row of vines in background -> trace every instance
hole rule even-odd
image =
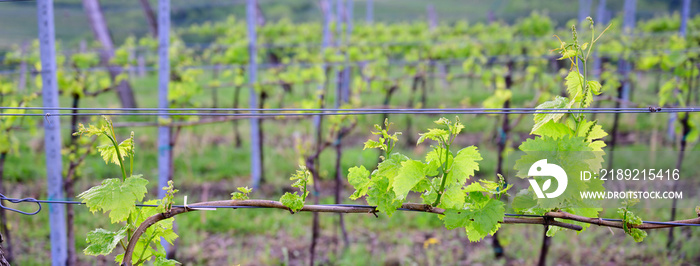
[[[290,179],[299,191],[285,193],[278,201],[250,200],[251,189],[242,186],[232,193],[231,201],[202,202],[182,207],[172,208],[175,189],[172,182],[164,189],[169,192],[163,200],[143,202],[159,206],[146,212],[135,205],[141,203],[146,193],[146,179],[133,174],[134,134],[119,144],[109,119],[101,126],[79,126],[76,135],[105,136],[111,143],[100,148],[104,161],[121,167],[122,179],[107,179],[79,196],[91,211],[109,212],[110,221],[124,227],[116,231],[97,229],[89,233],[87,255],[108,255],[120,246],[125,253],[116,256],[116,261],[125,265],[140,265],[154,258],[154,265],[172,265],[177,262],[168,259],[158,240],[162,237],[171,243],[177,236],[172,230],[173,216],[211,206],[249,206],[287,209],[293,214],[300,211],[385,214],[391,217],[400,207],[436,213],[447,229],[462,228],[470,241],[479,241],[490,235],[495,235],[506,220],[506,208],[502,198],[507,196],[512,187],[499,171],[497,181],[483,180],[468,182],[480,169],[481,154],[477,146],[457,147],[453,140],[466,128],[457,117],[453,120],[442,118],[435,121],[436,127],[418,135],[416,146],[431,142],[430,151],[421,159],[415,159],[396,151],[401,133],[392,130],[388,119],[381,125],[375,125],[374,137],[364,143],[364,149],[379,149],[381,153],[378,164],[370,169],[360,166],[349,168],[347,181],[356,189],[349,199],[354,200],[364,198],[374,209],[352,209],[358,205],[334,206],[305,205],[311,184],[317,192],[318,174],[314,168],[319,151],[330,144],[317,144],[315,155],[301,157],[302,166]],[[602,168],[605,143],[602,139],[608,134],[598,122],[582,113],[546,112],[572,108],[589,108],[595,103],[595,95],[601,94],[602,85],[588,74],[588,63],[592,57],[591,49],[601,37],[593,32],[593,22],[590,18],[590,42],[572,26],[573,42],[560,42],[558,59],[568,62],[570,66],[565,78],[566,97],[554,96],[536,107],[543,112],[535,114],[530,134],[537,136],[524,142],[517,149],[526,153],[515,162],[516,178],[530,178],[533,167],[549,161],[564,167],[568,175],[573,176],[582,171],[597,171]],[[544,220],[545,227],[544,242],[562,228],[583,231],[594,222],[566,221],[572,216],[596,219],[602,210],[599,200],[582,200],[578,194],[583,191],[605,191],[602,180],[596,179],[585,180],[573,178],[562,197],[538,198],[532,188],[523,189],[514,196],[513,210],[520,214],[550,217],[551,221]],[[638,228],[643,220],[632,211],[635,202],[627,201],[618,211],[621,228],[637,242],[642,242],[648,233]],[[340,116],[330,122],[330,132],[336,134],[355,125],[349,117]],[[408,202],[408,195],[412,192],[420,195],[421,203],[417,204]],[[547,186],[544,177],[534,174],[537,181]],[[311,244],[311,265],[314,265],[314,242]],[[579,156],[567,156],[567,152],[584,152]],[[125,157],[131,161],[127,172]],[[540,257],[547,257],[545,247]],[[338,136],[330,136],[331,141]]]
[[[560,84],[571,75],[568,64],[563,64],[549,52],[560,43],[551,34],[566,35],[569,29],[558,29],[546,15],[535,13],[512,26],[497,22],[488,24],[460,22],[432,27],[425,22],[361,25],[354,26],[349,36],[333,39],[328,47],[321,47],[322,25],[318,23],[267,22],[258,29],[258,61],[263,62],[255,87],[260,108],[279,107],[324,108],[341,93],[331,93],[332,81],[341,80],[339,72],[350,69],[349,97],[343,107],[369,106],[359,96],[379,93],[383,98],[376,104],[414,108],[426,107],[429,94],[462,89],[453,87],[457,80],[465,80],[471,87],[479,82],[494,94],[480,104],[465,100],[462,107],[509,108],[514,90],[536,91],[531,107],[556,95],[573,93],[561,88]],[[632,31],[624,32],[619,18],[611,20],[612,26],[588,60],[600,62],[599,69],[588,69],[602,80],[595,91],[608,93],[621,90],[623,82],[635,81],[632,74],[628,80],[619,76],[617,64],[621,60],[629,61],[637,72],[657,73],[659,102],[637,102],[638,105],[689,106],[696,104],[700,94],[690,92],[697,76],[696,58],[699,46],[700,16],[690,20],[688,37],[676,36],[678,17],[664,17],[642,23]],[[245,23],[232,17],[220,23],[207,23],[177,30],[172,35],[170,48],[171,80],[169,99],[171,107],[206,107],[193,100],[196,96],[212,92],[212,107],[242,107],[241,89],[246,85],[246,65],[250,57]],[[107,64],[100,59],[98,44],[60,54],[57,59],[59,87],[63,96],[71,98],[72,107],[78,107],[102,93],[111,93],[119,83],[131,81],[150,69],[155,69],[157,41],[151,37],[126,39]],[[0,76],[0,100],[3,106],[28,106],[34,103],[41,85],[38,46],[36,42],[24,48],[17,47],[5,56],[3,69],[28,68],[21,80]],[[319,154],[353,129],[357,122],[349,117],[334,117],[315,133],[320,137],[314,142],[301,144],[302,163],[314,180],[319,180],[318,161]],[[96,141],[72,136],[66,148],[66,197],[75,197],[73,185],[80,176],[80,166],[89,152],[110,146],[97,146]],[[1,116],[0,164],[4,164],[7,155],[17,151],[16,134],[22,134],[30,120]],[[449,209],[452,205],[441,203],[442,194],[436,188],[447,193],[453,189],[443,178],[425,179],[418,191],[425,192],[429,204]],[[697,117],[685,113],[678,118],[682,150],[698,138]],[[518,125],[522,118],[505,115],[499,118],[499,129],[507,134],[498,134],[499,157],[508,146],[507,131]],[[173,128],[170,149],[176,148],[178,134],[183,126],[206,118],[174,117],[168,122]],[[282,201],[298,205],[306,200],[307,185],[316,186],[304,182],[301,195],[289,194]],[[448,142],[435,137],[437,154],[451,154]],[[285,96],[295,91],[305,95],[304,101],[285,103]],[[391,100],[396,93],[410,93],[409,101],[401,104]],[[415,139],[409,116],[405,133],[407,143]],[[68,205],[69,239],[75,240],[72,227],[73,210]],[[233,119],[236,147],[242,144],[237,122]],[[308,86],[316,84],[326,87],[323,98]],[[344,31],[345,24],[330,23],[331,31]],[[629,97],[608,96],[615,102],[633,102]],[[412,188],[400,187],[393,192],[400,198]],[[70,125],[73,132],[78,131],[78,117],[72,116]],[[439,163],[440,173],[449,174],[449,163]],[[114,77],[105,65],[125,70]],[[490,227],[477,230],[479,237],[495,231]],[[451,122],[450,134],[457,134],[457,122]],[[338,161],[335,178],[343,177]],[[231,95],[232,101],[227,103],[218,96]],[[377,200],[381,212],[388,212],[392,206],[381,206]],[[2,234],[10,241],[10,234],[5,227]],[[557,106],[564,104],[574,104],[573,98],[570,102],[556,102]],[[128,222],[132,228],[139,224],[134,220]],[[384,160],[397,160],[387,153]],[[571,134],[579,138],[577,126]],[[391,184],[371,183],[389,188]],[[473,226],[459,222],[462,227]],[[119,237],[129,235],[117,232]],[[207,43],[202,45],[188,40]]]

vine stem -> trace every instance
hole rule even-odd
[[[443,163],[443,171],[441,183],[436,200],[432,205],[432,207],[436,207],[439,205],[446,183],[447,175],[449,171],[448,167],[449,153],[450,145],[446,143],[443,139],[442,141],[445,146],[445,160]]]
[[[122,265],[132,265],[131,259],[139,237],[151,226],[159,221],[164,220],[189,211],[195,211],[200,208],[219,206],[250,206],[281,209],[287,211],[291,210],[278,201],[264,200],[227,200],[225,201],[213,201],[196,203],[188,205],[188,208],[180,207],[176,207],[167,212],[156,214],[146,219],[135,231],[128,244]],[[556,226],[577,231],[584,229],[580,226],[551,219],[552,217],[602,226],[624,229],[622,222],[608,221],[597,218],[584,217],[560,211],[555,212],[548,212],[542,217],[505,217],[498,223],[507,224],[539,224],[552,226]],[[316,213],[320,212],[331,213],[353,213],[376,214],[378,211],[374,208],[369,208],[349,206],[306,205],[298,212],[312,212]],[[403,203],[402,208],[406,210],[438,214],[444,214],[445,209],[435,208],[427,204],[409,203]],[[674,227],[679,225],[661,224],[646,224],[630,226],[630,228],[647,229],[656,229]],[[672,221],[673,223],[684,224],[700,224],[700,217],[697,218],[684,220]]]
[[[122,180],[123,183],[127,177],[126,176],[126,172],[123,164],[123,160],[120,153],[118,145],[116,141],[113,137],[103,133],[103,134],[109,138],[115,148],[121,169],[123,177]]]
[[[268,200],[227,200],[225,201],[214,201],[189,204],[188,208],[180,207],[174,207],[170,211],[153,215],[145,220],[134,232],[128,244],[122,265],[132,265],[132,258],[138,239],[149,227],[158,222],[190,211],[196,211],[198,207],[206,208],[208,206],[251,206],[273,208],[290,211],[288,207],[284,206],[281,202]],[[370,208],[346,206],[306,205],[298,212],[312,212],[316,213],[320,212],[329,213],[353,213],[376,214],[378,211],[374,208]],[[438,214],[443,214],[445,210],[440,208],[435,208],[427,204],[405,203],[401,207],[408,210],[414,211]],[[500,223],[509,224],[544,224],[545,220],[541,217],[526,218],[504,217]],[[556,221],[549,224],[577,231],[583,230],[581,226]]]

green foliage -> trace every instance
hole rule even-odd
[[[106,164],[110,162],[120,166],[125,156],[131,153],[131,149],[134,141],[130,138],[121,142],[117,147],[116,150],[112,144],[107,144],[99,146],[97,148]],[[120,151],[117,154],[117,148]]]
[[[302,209],[304,205],[304,201],[301,196],[300,196],[295,192],[294,194],[287,192],[280,198],[280,202],[287,207],[293,212],[296,212]]]
[[[307,186],[311,180],[311,173],[307,170],[305,166],[300,166],[300,170],[296,170],[298,171],[290,177],[290,180],[296,180],[292,185],[300,190],[301,195],[298,195],[297,192],[291,193],[287,192],[280,198],[280,202],[292,210],[292,212],[296,212],[303,208],[306,198],[309,193]]]
[[[534,114],[534,120],[535,124],[530,134],[534,134],[536,132],[545,124],[551,121],[557,122],[566,114],[561,112],[551,113],[542,112]],[[536,109],[541,109],[544,111],[547,109],[567,109],[572,107],[575,102],[568,99],[564,97],[557,96],[554,101],[548,101],[537,106]]]
[[[540,215],[550,211],[559,210],[588,217],[596,217],[601,209],[597,200],[581,198],[580,191],[604,191],[603,181],[595,179],[585,181],[576,177],[583,171],[597,172],[602,166],[605,143],[600,139],[608,135],[596,121],[588,121],[582,113],[572,112],[567,119],[563,119],[567,114],[563,112],[557,113],[544,113],[534,114],[535,125],[530,133],[539,137],[527,140],[520,145],[519,149],[526,153],[515,162],[516,175],[521,178],[529,178],[529,168],[536,162],[546,158],[548,164],[556,164],[564,170],[568,178],[566,189],[563,194],[554,198],[537,198],[531,187],[518,192],[513,201],[512,206],[515,211],[520,213]],[[592,47],[600,37],[595,38],[593,22],[589,17],[592,41],[579,45],[577,30],[572,26],[573,42],[568,44],[560,40],[560,48],[556,49],[561,55],[560,60],[566,59],[571,62],[572,67],[565,79],[566,90],[569,98],[556,96],[555,100],[543,103],[536,109],[565,109],[574,107],[585,108],[592,104],[593,96],[601,93],[601,83],[587,79],[587,61]],[[536,184],[543,184],[545,191],[551,182],[551,177],[535,176]],[[546,235],[552,236],[560,229],[552,226]],[[586,229],[590,224],[574,222]]]
[[[19,116],[0,115],[0,154],[19,153],[20,140],[17,137],[13,129],[23,124],[29,128],[33,128],[30,123],[35,123],[34,120],[26,120]],[[25,95],[17,91],[13,83],[5,80],[0,76],[0,106],[7,107],[27,107],[28,103],[37,98],[37,94],[33,93]],[[33,111],[25,110],[15,110],[9,109],[7,110],[0,110],[0,114],[24,114]],[[34,134],[32,129],[31,133]]]
[[[157,261],[166,259],[166,254],[161,245],[161,238],[171,244],[179,236],[173,232],[173,226],[174,218],[169,218],[158,222],[147,229],[138,240],[132,257],[132,261],[134,265],[142,264],[153,258]],[[161,212],[161,208],[138,208],[129,219],[133,221],[126,226],[133,231],[135,229],[148,218]],[[142,203],[146,205],[157,205],[162,206],[163,202],[160,200],[151,200]],[[120,254],[115,257],[115,262],[120,263],[122,262],[124,254]],[[170,263],[178,263],[171,259]]]
[[[86,191],[78,195],[93,214],[100,209],[103,213],[110,212],[109,216],[112,222],[115,223],[126,220],[136,208],[135,204],[141,201],[147,192],[146,185],[149,183],[139,175],[129,177],[123,181],[114,178],[104,180],[101,185],[93,187]]]
[[[105,116],[102,116],[106,123],[106,124],[99,127],[92,125],[85,127],[81,122],[78,126],[78,131],[72,134],[75,136],[84,136],[88,137],[95,136],[105,136],[111,143],[111,147],[109,144],[98,147],[98,148],[105,163],[109,163],[111,162],[119,165],[122,171],[122,181],[124,181],[127,177],[126,169],[123,163],[124,156],[130,158],[130,174],[133,175],[133,162],[135,150],[134,147],[134,134],[132,131],[130,138],[123,141],[119,144],[117,144],[117,138],[111,120]]]
[[[237,190],[239,191],[231,193],[232,197],[232,200],[248,200],[249,198],[248,194],[252,192],[252,188],[248,188],[247,186],[245,187],[238,187]]]
[[[107,255],[112,253],[117,245],[126,248],[125,239],[127,243],[132,237],[133,231],[150,216],[169,211],[174,203],[174,194],[178,192],[174,187],[173,182],[169,181],[167,186],[162,189],[166,191],[166,196],[161,200],[142,202],[147,192],[148,181],[139,175],[133,175],[133,160],[135,152],[134,133],[127,139],[118,145],[111,121],[105,117],[106,124],[99,127],[92,125],[85,126],[80,124],[74,135],[81,135],[86,137],[103,136],[110,140],[111,145],[105,145],[98,148],[106,164],[112,162],[120,166],[122,173],[122,178],[112,178],[103,180],[100,185],[92,187],[78,196],[91,212],[101,211],[105,213],[109,212],[110,222],[116,224],[122,224],[121,228],[115,232],[100,228],[94,230],[87,235],[88,247],[83,251],[87,255]],[[167,259],[165,252],[160,244],[161,237],[171,243],[178,237],[172,229],[173,218],[169,218],[158,222],[147,229],[137,241],[135,251],[132,258],[133,265],[143,265],[147,260],[155,259],[155,265],[175,265],[176,261]],[[126,170],[123,162],[125,157],[130,158],[130,176],[126,178]],[[157,205],[157,208],[137,208],[136,204]],[[120,254],[115,257],[117,264],[122,262],[124,254]]]
[[[374,135],[380,135],[378,141],[371,140],[365,141],[363,149],[372,148],[378,148],[381,150],[385,151],[385,154],[388,155],[392,153],[392,151],[398,140],[398,136],[402,132],[394,132],[391,136],[388,132],[391,126],[387,118],[384,122],[384,128],[378,125],[375,125],[375,129],[379,131],[375,132],[370,132]]]
[[[630,227],[636,225],[641,225],[642,221],[640,217],[636,216],[633,212],[629,211],[625,208],[619,208],[618,213],[622,219],[623,223],[624,231],[628,234],[633,237],[636,242],[642,242],[647,235],[647,233],[641,229]]]
[[[370,176],[370,172],[363,166],[356,166],[349,169],[348,177],[348,181],[356,190],[350,197],[350,199],[355,200],[367,194],[369,187],[371,183]]]
[[[468,239],[473,242],[478,241],[482,239],[489,234],[495,233],[500,227],[499,221],[502,221],[505,214],[505,205],[502,201],[485,197],[480,193],[470,193],[471,207],[460,211],[452,209],[446,210],[443,220],[446,228],[451,229],[462,227],[466,229]]]
[[[477,148],[472,146],[461,149],[455,155],[451,150],[455,138],[464,128],[457,117],[455,122],[442,118],[434,122],[440,127],[429,129],[419,137],[417,144],[430,140],[436,143],[425,157],[425,161],[411,159],[399,153],[394,153],[382,158],[376,169],[370,173],[364,166],[354,167],[349,170],[348,181],[356,190],[350,198],[355,199],[365,196],[368,204],[377,206],[377,210],[390,216],[406,201],[412,191],[420,194],[424,204],[445,209],[445,215],[441,217],[448,229],[464,227],[471,241],[477,241],[489,234],[497,231],[500,226],[498,222],[502,221],[505,210],[504,205],[499,199],[510,187],[505,185],[505,181],[495,182],[485,181],[475,182],[465,188],[468,179],[479,170],[479,161],[483,160]],[[380,132],[380,141],[368,141],[372,146],[391,151],[394,144],[398,142],[397,133],[389,134],[387,128],[390,124],[385,121],[385,128],[375,126]]]
[[[100,255],[106,255],[110,254],[123,238],[127,237],[126,227],[116,232],[113,232],[100,228],[88,233],[86,241],[88,243],[88,247],[85,248],[84,253],[87,255],[97,256]]]
[[[393,181],[393,190],[396,196],[400,200],[405,199],[409,191],[425,178],[425,170],[426,166],[423,162],[414,160],[406,160],[401,163],[401,167],[399,171],[398,175],[396,175]]]
[[[170,179],[167,183],[168,185],[169,186],[161,188],[166,192],[166,194],[161,201],[159,205],[159,208],[161,212],[169,212],[171,209],[174,202],[174,194],[180,191],[174,188],[174,182]]]

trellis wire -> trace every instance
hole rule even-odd
[[[169,116],[187,116],[244,117],[248,118],[267,117],[285,117],[312,116],[319,115],[323,116],[348,115],[406,114],[422,114],[426,115],[433,114],[439,115],[452,114],[568,114],[575,113],[580,114],[585,113],[589,114],[596,113],[667,113],[700,112],[700,107],[665,108],[653,107],[646,108],[573,108],[547,109],[525,108],[475,108],[453,109],[271,109],[278,111],[271,113],[260,113],[268,110],[256,108],[238,109],[234,108],[224,109],[228,112],[232,111],[235,113],[219,113],[187,112],[189,108],[179,108],[179,112],[168,112]],[[105,112],[77,113],[0,113],[0,117],[5,116],[36,117],[67,116],[155,116],[164,115],[161,113],[174,110],[159,108],[155,110],[148,109],[143,111],[155,111],[148,113],[141,113],[138,107],[128,112],[119,112],[115,113]],[[30,109],[8,107],[2,107],[0,109],[31,110],[57,110],[43,107],[34,107]],[[126,108],[95,108],[91,110],[109,110],[118,111]],[[223,111],[212,108],[210,111]],[[83,110],[90,110],[90,107]],[[79,110],[84,108],[75,108]]]
[[[0,193],[0,201],[4,200],[16,204],[25,202],[36,203],[39,207],[37,211],[33,212],[25,212],[10,208],[0,204],[0,208],[20,213],[26,215],[37,215],[41,210],[41,204],[61,204],[84,205],[86,204],[80,201],[62,200],[40,200],[33,198],[9,198]],[[269,209],[274,207],[254,206],[206,206],[207,209]],[[320,206],[328,206],[351,207],[359,208],[376,209],[378,206],[353,204],[317,204]],[[642,223],[663,225],[684,226],[700,226],[700,224],[694,224],[653,221],[642,221]],[[543,215],[517,214],[505,213],[504,216],[513,217],[531,217],[538,218],[549,217]],[[145,204],[136,204],[137,207],[159,207],[159,205]],[[598,218],[605,221],[621,222],[621,219],[603,218]],[[172,207],[188,208],[197,209],[197,207],[192,207],[184,205],[173,205]],[[396,210],[404,211],[421,212],[421,211],[403,208],[399,208]]]

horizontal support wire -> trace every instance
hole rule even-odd
[[[22,117],[29,116],[39,117],[60,116],[156,116],[166,114],[173,116],[215,116],[248,117],[279,117],[312,116],[319,115],[323,116],[346,115],[404,114],[435,114],[439,115],[448,114],[556,114],[579,113],[667,113],[700,112],[700,107],[679,107],[663,108],[650,106],[646,108],[558,108],[548,109],[526,108],[471,108],[421,109],[414,108],[394,109],[365,109],[361,108],[353,109],[304,109],[300,108],[280,109],[240,108],[69,108],[65,107],[57,108],[31,107],[0,107],[0,110],[33,110],[78,111],[82,110],[91,111],[114,111],[112,112],[68,113],[0,113],[0,117],[5,116],[18,116]]]
[[[41,204],[60,204],[81,205],[85,205],[85,203],[79,201],[63,200],[40,200],[32,198],[24,198],[20,199],[16,198],[8,198],[1,194],[0,195],[0,200],[5,200],[14,203],[18,203],[27,202]],[[207,206],[202,209],[270,209],[275,207],[257,206]],[[316,206],[362,208],[376,210],[377,206],[350,204],[320,204]],[[676,223],[672,222],[642,221],[642,223],[663,225],[684,226],[700,226],[700,224]],[[514,214],[506,213],[505,216],[510,217],[526,217],[539,218],[548,217],[550,216],[523,214]],[[35,212],[24,212],[13,209],[0,204],[0,208],[16,212],[27,215],[33,215],[38,214],[41,209],[41,207]],[[195,209],[200,208],[195,206],[175,205],[171,207],[182,208],[188,208]],[[157,207],[160,205],[144,204],[136,204],[137,207]],[[621,222],[621,219],[600,218],[601,220],[608,221]],[[397,210],[405,211],[423,212],[419,210],[402,208],[398,208]],[[595,220],[599,218],[591,218]]]

